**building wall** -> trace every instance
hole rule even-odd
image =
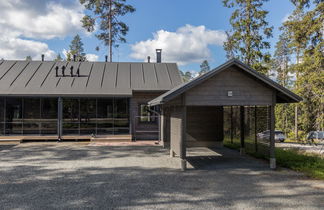
[[[193,146],[216,146],[220,144],[223,140],[223,107],[209,106],[188,106],[187,109],[187,123],[186,144],[188,147]]]
[[[181,149],[181,143],[180,143],[182,139],[182,122],[183,112],[182,114],[183,108],[179,106],[178,107],[174,107],[170,109],[170,144],[171,150],[177,154],[178,155],[180,155]]]
[[[238,69],[232,67],[229,69],[224,71],[217,74],[213,77],[207,80],[186,92],[186,106],[198,106],[202,105],[207,106],[238,105],[271,105],[272,101],[272,90],[254,79],[250,76]],[[228,97],[228,91],[232,91],[233,95],[232,97]]]
[[[143,140],[157,140],[159,137],[158,119],[155,123],[141,122],[139,120],[139,109],[141,104],[147,104],[147,102],[157,97],[162,94],[164,93],[162,92],[156,92],[152,93],[148,92],[135,92],[134,91],[133,96],[130,100],[130,109],[131,129],[132,139]]]

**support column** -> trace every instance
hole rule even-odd
[[[62,128],[63,130],[62,121],[63,107],[62,105],[63,101],[61,97],[59,97],[58,100],[58,123],[57,121],[58,125],[57,123],[58,129],[58,141],[61,141],[62,135]]]
[[[231,144],[233,144],[233,139],[234,133],[233,126],[234,128],[233,123],[233,106],[231,106],[230,109],[230,134]]]
[[[243,154],[245,154],[245,140],[244,137],[245,139],[244,135],[245,137],[244,129],[244,106],[240,106],[240,144],[241,142],[240,152],[241,156]]]
[[[180,152],[181,166],[181,170],[184,171],[185,171],[187,167],[186,154],[186,122],[187,110],[186,106],[183,106],[182,109],[181,129],[181,133],[180,148]]]
[[[269,147],[270,151],[270,167],[271,169],[275,169],[276,167],[275,148],[275,132],[274,134],[275,128],[275,112],[276,96],[274,92],[273,97],[272,104],[269,108],[270,110],[269,114],[270,112],[270,143]]]

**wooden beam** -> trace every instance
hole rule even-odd
[[[185,94],[183,94],[182,97],[182,105],[181,109],[182,114],[181,121],[181,130],[180,148],[181,170],[184,171],[185,171],[187,167],[186,156],[186,136],[187,130],[186,132],[187,127],[186,123],[187,119],[186,120],[187,114],[187,109],[185,103]]]
[[[270,151],[270,167],[271,169],[275,169],[276,167],[275,148],[275,113],[276,97],[276,93],[273,93],[272,101],[272,105],[269,107],[270,111],[270,143],[269,147]]]

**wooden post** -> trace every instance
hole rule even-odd
[[[271,169],[275,169],[276,167],[275,149],[275,109],[276,99],[276,95],[274,92],[272,100],[272,105],[269,107],[270,111],[270,143],[269,147],[270,151],[270,167]]]
[[[161,108],[160,120],[159,133],[160,134],[159,137],[160,142],[164,148],[165,134],[165,129],[164,131],[165,123],[165,114],[164,107],[161,105],[160,109]]]
[[[258,150],[257,137],[257,106],[255,106],[254,109],[254,131],[255,145],[255,152],[259,151]]]
[[[241,145],[240,152],[241,155],[245,153],[245,139],[244,134],[245,136],[244,129],[244,106],[240,106],[240,141]]]
[[[230,109],[230,132],[231,144],[233,144],[233,132],[234,134],[233,125],[233,106],[231,106]]]
[[[186,154],[186,125],[187,109],[185,103],[185,95],[183,95],[182,98],[182,105],[181,109],[182,115],[181,120],[181,124],[180,147],[180,152],[181,170],[184,171],[185,171],[187,167]]]

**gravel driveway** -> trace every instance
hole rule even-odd
[[[292,149],[297,149],[301,151],[303,151],[307,153],[311,153],[316,154],[323,156],[324,156],[324,143],[319,144],[315,145],[316,144],[308,145],[310,144],[293,143],[276,143],[276,147],[286,148],[289,149],[294,148]]]
[[[176,158],[169,158],[168,151],[156,146],[137,146],[129,147],[95,146],[82,143],[55,143],[41,144],[30,143],[14,146],[8,146],[0,145],[0,209],[111,209],[115,208],[124,209],[265,209],[279,209],[283,208],[298,209],[324,209],[324,181],[311,180],[297,173],[283,169],[275,171],[268,170],[268,163],[248,157],[242,157],[235,151],[227,149],[210,150],[203,148],[199,148],[189,151],[191,167],[185,172],[180,172],[178,168],[179,164]],[[205,153],[205,157],[200,156]]]

